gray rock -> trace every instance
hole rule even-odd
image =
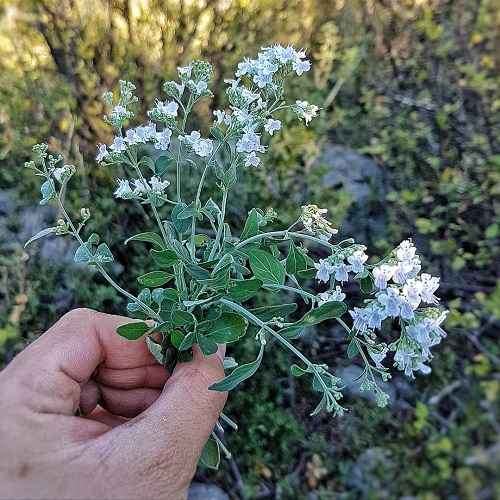
[[[56,207],[49,205],[25,206],[15,200],[13,191],[0,191],[0,233],[2,240],[0,244],[9,244],[16,243],[22,246],[34,235],[43,229],[56,226],[57,211]],[[44,259],[52,262],[73,264],[73,258],[78,245],[73,239],[50,235],[36,241],[37,251]],[[19,231],[10,230],[11,226]]]
[[[193,482],[190,486],[188,494],[188,500],[230,500],[230,497],[220,488],[214,485],[205,484],[203,483]]]
[[[354,237],[357,241],[368,245],[384,234],[387,221],[384,202],[387,190],[385,186],[382,172],[375,162],[351,149],[341,145],[328,145],[321,156],[317,159],[313,168],[327,165],[327,171],[320,182],[323,190],[342,190],[350,195],[353,201],[348,214],[340,229],[341,233],[347,237]]]

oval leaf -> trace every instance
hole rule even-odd
[[[217,343],[213,339],[206,337],[202,334],[198,332],[196,335],[197,344],[204,355],[210,355],[216,353],[218,348]]]
[[[175,276],[172,274],[170,274],[163,271],[154,271],[145,274],[137,278],[140,283],[148,287],[153,287],[155,288],[163,285],[172,279]]]
[[[161,237],[157,234],[153,232],[145,232],[133,236],[129,238],[125,241],[125,244],[128,244],[128,242],[133,241],[141,241],[153,243],[157,245],[161,248],[164,248],[164,243]]]
[[[117,333],[122,336],[130,340],[136,340],[143,336],[147,332],[152,328],[145,322],[132,322],[121,326],[117,328]]]
[[[151,250],[150,252],[153,258],[157,264],[161,267],[168,268],[172,266],[179,261],[177,254],[172,250],[166,249],[161,251],[155,250]]]
[[[262,280],[257,278],[246,280],[232,280],[231,286],[228,290],[228,293],[232,300],[239,302],[245,301],[255,295],[260,288],[264,285]]]
[[[262,360],[264,349],[264,345],[262,345],[258,356],[256,360],[250,363],[239,366],[228,376],[219,382],[211,385],[209,389],[221,392],[229,391],[245,380],[251,377],[256,372],[260,365]]]
[[[218,343],[230,343],[236,341],[245,334],[246,328],[246,323],[243,317],[236,313],[223,313],[220,317],[212,322],[209,333],[206,334],[207,337]]]
[[[256,278],[258,278],[262,280],[264,284],[269,283],[283,285],[285,281],[285,270],[276,257],[262,250],[252,250],[249,255],[249,261],[251,269]]]
[[[201,464],[206,467],[213,469],[218,469],[219,464],[220,460],[220,451],[219,446],[216,440],[212,437],[210,437],[203,449],[200,459]]]

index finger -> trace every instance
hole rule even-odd
[[[98,366],[113,370],[128,370],[126,382],[130,387],[132,377],[142,382],[147,381],[150,377],[167,379],[165,371],[150,352],[144,338],[134,341],[127,340],[116,333],[118,327],[133,320],[128,318],[100,313],[89,309],[77,309],[67,314],[39,338],[18,355],[4,371],[6,375],[12,375],[13,385],[12,396],[17,399],[21,398],[27,404],[32,405],[34,410],[43,413],[74,414],[80,402],[81,384],[88,381]]]

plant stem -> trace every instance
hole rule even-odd
[[[112,287],[113,286],[117,291],[136,303],[147,312],[153,318],[160,322],[164,321],[157,313],[144,303],[122,288],[109,276],[100,263],[96,263],[95,266]],[[71,219],[67,213],[60,199],[59,195],[56,197],[58,206],[63,216],[67,221],[72,230],[72,232],[82,248],[84,248],[90,260],[93,256],[78,233]]]
[[[220,219],[219,224],[213,246],[209,256],[208,261],[213,259],[221,238],[223,228],[226,209],[228,192],[224,188]]]
[[[312,300],[316,300],[316,296],[310,293],[300,289],[293,287],[285,285],[271,284],[264,284],[263,287],[265,288],[269,288],[285,290],[290,291]]]
[[[229,307],[235,311],[245,316],[249,321],[263,329],[275,337],[278,341],[284,345],[289,349],[300,359],[309,367],[313,367],[315,365],[311,362],[299,351],[287,340],[254,315],[238,304],[233,302],[226,299],[219,299],[219,302]]]

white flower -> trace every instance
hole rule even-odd
[[[117,179],[118,184],[118,188],[117,189],[114,193],[115,197],[119,198],[123,198],[127,195],[128,195],[132,194],[132,190],[131,188],[128,180],[125,180]]]
[[[327,302],[333,301],[337,301],[341,302],[345,299],[346,295],[342,290],[340,286],[336,286],[335,290],[331,290],[318,294],[318,304],[319,306]]]
[[[309,71],[311,66],[310,62],[308,61],[303,61],[297,60],[299,61],[294,61],[293,66],[293,70],[296,71],[297,76],[300,76],[305,72]]]
[[[411,261],[414,257],[416,253],[416,249],[411,240],[405,240],[400,243],[396,252],[397,258],[401,261]]]
[[[97,163],[101,163],[104,158],[108,155],[108,153],[106,145],[101,143],[101,144],[98,145],[98,153],[95,159],[95,160]]]
[[[214,110],[213,113],[216,118],[215,122],[218,126],[222,123],[226,123],[224,124],[229,125],[230,121],[230,117],[223,111],[219,110]]]
[[[372,272],[375,279],[374,282],[375,286],[379,289],[383,289],[387,288],[387,281],[392,278],[397,267],[384,264],[374,268]]]
[[[192,62],[187,66],[183,67],[178,67],[177,70],[178,74],[181,79],[186,79],[191,77],[192,69],[192,67],[193,69]]]
[[[146,193],[151,189],[146,180],[145,179],[143,183],[141,180],[134,180],[135,188],[133,192],[136,195],[142,195]]]
[[[123,138],[116,136],[114,140],[113,144],[111,144],[110,149],[115,152],[119,152],[124,151],[126,150],[126,146]]]
[[[433,277],[427,273],[422,273],[420,279],[421,277],[422,287],[421,296],[423,301],[429,304],[439,304],[439,299],[433,293],[438,289],[439,285],[440,277]]]
[[[55,168],[52,172],[52,173],[54,177],[57,181],[61,182],[62,179],[64,175],[67,171],[67,165],[65,165],[65,166],[57,168]]]
[[[368,258],[368,256],[362,250],[358,250],[353,253],[354,254],[350,256],[346,259],[352,267],[352,271],[355,273],[360,273],[364,271],[364,263]]]
[[[162,191],[167,188],[170,184],[170,181],[167,180],[163,181],[157,176],[153,176],[150,181],[153,190],[158,191]]]
[[[163,102],[158,100],[156,102],[156,109],[160,112],[164,114],[169,117],[177,117],[178,113],[178,109],[179,105],[174,101],[167,101]]]
[[[264,126],[265,131],[269,133],[272,137],[274,131],[280,130],[282,126],[280,120],[275,120],[270,118]]]
[[[414,279],[408,279],[403,287],[403,294],[406,299],[415,310],[419,305],[421,301],[421,295],[423,287],[422,282]]]
[[[250,152],[252,153],[247,154],[245,158],[244,166],[247,167],[252,166],[257,167],[260,163],[260,159],[256,154],[255,152]]]
[[[384,306],[387,316],[394,318],[400,315],[400,299],[399,290],[394,287],[389,287],[385,292],[378,296],[377,300]]]
[[[161,132],[156,132],[155,139],[155,146],[154,144],[155,149],[163,150],[163,151],[167,150],[171,140],[172,131],[170,129],[166,128]]]
[[[328,282],[330,278],[330,276],[335,270],[335,268],[325,260],[324,259],[320,259],[319,263],[315,263],[314,266],[318,271],[317,270],[316,279],[317,279],[321,282]]]
[[[212,140],[208,139],[203,139],[201,138],[193,144],[193,148],[196,154],[201,157],[205,157],[213,151],[213,144]]]
[[[350,265],[346,265],[346,264],[342,262],[338,264],[337,264],[333,267],[335,275],[335,280],[343,283],[344,281],[348,281],[349,277],[348,276],[348,272],[352,271],[352,266]]]
[[[304,119],[307,127],[312,118],[317,116],[317,112],[320,108],[318,106],[310,104],[306,101],[297,100],[295,105],[292,106],[292,109],[296,114],[299,119]]]
[[[371,349],[367,349],[370,356],[375,363],[376,368],[384,370],[386,368],[381,364],[384,359],[387,357],[388,348],[386,347],[385,346],[381,352],[376,352]]]
[[[353,329],[362,332],[367,330],[369,318],[369,314],[365,308],[354,307],[353,311],[349,311],[349,315],[350,314],[354,321],[353,325]]]

